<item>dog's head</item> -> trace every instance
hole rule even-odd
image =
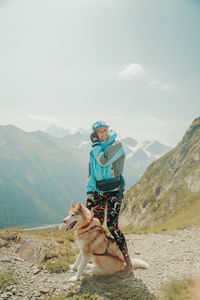
[[[72,207],[70,211],[68,216],[63,220],[63,223],[66,224],[66,229],[67,231],[73,229],[71,228],[77,229],[81,227],[88,219],[88,217],[91,217],[91,213],[87,208],[83,206],[81,202],[77,203],[79,204],[77,206],[72,200]]]

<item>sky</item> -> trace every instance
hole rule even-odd
[[[200,0],[61,0],[0,0],[0,125],[12,124],[26,131],[44,130],[51,124],[75,130],[81,127],[85,129],[91,129],[91,124],[98,120],[104,120],[117,131],[120,138],[131,136],[139,140],[156,140],[173,147],[181,140],[185,132],[195,118],[200,116]]]

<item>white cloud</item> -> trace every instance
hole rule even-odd
[[[170,88],[170,86],[168,84],[162,83],[156,79],[153,79],[149,82],[148,87],[153,88],[157,88],[163,90],[169,90]]]
[[[48,122],[52,122],[57,123],[58,119],[57,121],[57,118],[43,115],[38,115],[28,114],[28,118],[29,118],[40,121]]]
[[[123,80],[124,78],[124,80],[128,80],[132,78],[133,77],[140,75],[144,73],[144,71],[143,67],[139,64],[129,64],[129,65],[125,67],[122,71],[118,73],[118,77]]]

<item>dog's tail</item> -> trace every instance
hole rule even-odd
[[[136,258],[132,259],[131,260],[133,267],[134,270],[139,268],[143,269],[147,269],[149,268],[149,264],[144,261],[140,259],[134,259]]]

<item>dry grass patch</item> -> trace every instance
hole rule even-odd
[[[159,300],[199,300],[200,290],[200,280],[189,278],[185,278],[183,279],[177,280],[173,280],[169,282],[162,287],[160,296]]]
[[[13,285],[18,283],[18,281],[15,277],[14,272],[3,272],[5,273],[0,273],[0,292],[1,292],[5,291],[8,286]]]

